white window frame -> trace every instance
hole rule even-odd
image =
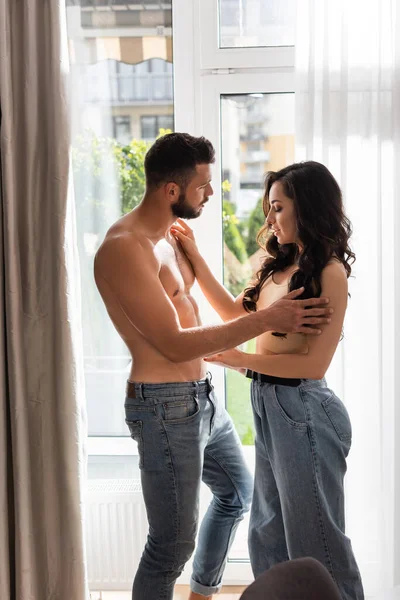
[[[186,131],[196,135],[205,135],[215,144],[216,158],[213,178],[214,198],[207,206],[204,216],[193,224],[200,248],[221,282],[223,277],[221,179],[221,153],[219,145],[220,129],[220,99],[223,94],[273,93],[294,91],[294,47],[219,49],[218,14],[218,0],[174,0],[172,5],[173,17],[174,118],[176,131]],[[130,437],[90,436],[87,447],[89,455],[137,455],[137,449]],[[225,398],[225,385],[223,369],[211,368],[216,391],[220,398]],[[201,295],[196,293],[204,323],[215,321],[216,315]]]
[[[232,94],[294,92],[294,48],[244,48],[222,49],[218,48],[218,0],[173,0],[174,98],[175,131],[186,131],[194,135],[204,135],[212,141],[216,150],[216,160],[213,177],[214,197],[208,205],[202,218],[193,223],[199,245],[205,258],[221,281],[223,274],[223,244],[221,190],[220,116],[221,95]],[[130,437],[107,437],[100,436],[87,438],[87,453],[92,456],[107,455],[137,455],[137,447]],[[249,562],[232,561],[227,564],[224,580],[225,585],[248,584],[253,578]],[[212,368],[213,380],[217,393],[221,400],[225,397],[225,383],[223,369]],[[200,294],[196,293],[204,323],[215,321],[216,315]],[[188,563],[179,583],[189,583],[191,565]],[[252,463],[252,450],[248,447],[249,462]]]
[[[294,92],[294,48],[281,47],[273,48],[245,48],[219,49],[218,14],[218,0],[194,0],[190,4],[184,0],[173,0],[173,12],[174,34],[173,40],[174,58],[175,131],[186,131],[194,135],[203,135],[211,140],[216,149],[216,160],[213,172],[214,196],[207,206],[201,219],[192,222],[199,246],[206,260],[219,280],[223,280],[223,246],[221,189],[220,108],[220,97],[225,94],[273,93]],[[195,293],[204,323],[215,322],[216,315],[201,294]],[[223,369],[213,368],[212,372],[217,394],[222,398],[226,395]]]
[[[294,47],[260,48],[219,48],[218,15],[218,0],[173,0],[172,7],[173,15],[174,118],[176,131],[185,131],[195,135],[204,135],[212,141],[216,150],[216,160],[213,177],[214,196],[201,219],[193,223],[199,245],[205,258],[221,281],[223,276],[223,244],[221,186],[221,153],[220,144],[221,96],[226,94],[274,93],[294,91]],[[99,436],[87,438],[87,450],[89,456],[112,455],[137,456],[137,447],[130,437],[114,437]],[[253,578],[249,562],[228,561],[224,578],[225,585],[247,585]],[[225,397],[225,383],[223,369],[211,368],[217,394],[221,400]],[[200,294],[195,291],[204,323],[215,321],[216,315]],[[178,583],[189,583],[192,564],[188,563]],[[252,461],[253,448],[244,448],[250,465]],[[127,31],[119,30],[111,33],[119,36],[128,35]],[[92,36],[103,35],[103,31],[91,30]],[[90,33],[85,30],[85,37]]]
[[[87,438],[87,452],[89,456],[138,456],[137,444],[127,435],[126,437],[118,436],[112,436],[108,437],[102,436],[91,436]]]
[[[201,3],[195,0],[195,4],[197,9],[197,21],[200,25],[199,30],[200,44],[199,44],[201,69],[234,68],[242,68],[246,69],[263,68],[277,68],[292,67],[294,63],[294,46],[266,47],[220,48],[219,43],[219,0],[202,0]]]
[[[216,158],[213,170],[213,183],[214,195],[206,207],[202,217],[192,223],[198,244],[203,256],[212,269],[217,278],[222,282],[223,278],[223,239],[222,216],[221,181],[222,166],[221,161],[220,133],[221,127],[221,96],[230,94],[273,93],[294,93],[294,74],[289,71],[270,72],[252,73],[209,74],[204,73],[201,79],[201,113],[199,117],[201,133],[213,142],[216,152]],[[204,323],[215,322],[216,315],[203,296],[198,294],[196,298],[199,304],[200,312]],[[213,380],[219,398],[225,398],[225,387],[224,372],[220,367],[212,368]]]
[[[191,223],[201,252],[219,280],[223,280],[223,241],[221,187],[221,152],[220,141],[221,119],[221,96],[227,94],[276,93],[293,93],[295,88],[294,73],[294,47],[262,48],[241,48],[219,49],[218,14],[218,0],[173,0],[174,96],[175,131],[187,131],[194,135],[203,135],[211,140],[216,149],[216,160],[213,173],[214,196],[208,204],[201,218]],[[224,576],[225,585],[247,585],[253,578],[249,562],[228,561]],[[194,294],[198,302],[203,323],[215,322],[217,316],[196,288]],[[221,401],[225,396],[225,381],[223,369],[210,367],[216,392]],[[178,583],[189,583],[191,564],[189,563]]]

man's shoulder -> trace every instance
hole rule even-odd
[[[140,232],[124,227],[118,223],[110,228],[96,253],[94,264],[95,272],[117,268],[133,268],[139,265],[145,261],[150,266],[155,260],[152,243],[144,236]]]

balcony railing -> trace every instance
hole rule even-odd
[[[77,5],[85,9],[100,10],[108,9],[109,10],[120,10],[121,7],[127,10],[134,10],[140,9],[145,10],[151,7],[155,7],[158,9],[171,9],[171,0],[67,0],[65,5],[70,6]]]
[[[173,82],[172,75],[168,73],[154,73],[127,75],[118,74],[102,75],[92,75],[87,73],[85,77],[85,102],[90,103],[105,103],[113,105],[140,104],[169,102],[173,102]]]
[[[271,158],[270,152],[265,150],[258,150],[252,151],[250,150],[241,154],[241,161],[247,164],[269,162]]]

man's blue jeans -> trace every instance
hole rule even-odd
[[[360,575],[349,539],[345,534],[345,521],[343,481],[346,470],[346,459],[351,443],[351,425],[346,408],[337,396],[327,387],[324,380],[303,380],[297,388],[252,381],[252,401],[255,421],[256,435],[255,447],[256,451],[255,486],[250,520],[249,545],[251,562],[255,578],[275,564],[302,557],[313,557],[325,566],[336,583],[344,600],[362,600],[364,596]]]
[[[191,589],[200,594],[207,596],[219,591],[229,549],[239,523],[250,506],[253,487],[253,480],[245,464],[239,439],[232,422],[224,407],[217,402],[209,376],[205,380],[183,383],[153,384],[130,384],[132,392],[125,402],[126,420],[132,436],[138,443],[142,487],[149,525],[149,536],[134,581],[132,594],[133,600],[171,600],[175,583],[194,549],[198,525],[200,482],[204,481],[212,491],[213,498],[201,525],[193,566]]]

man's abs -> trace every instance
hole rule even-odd
[[[126,338],[121,332],[121,334],[130,351],[132,358],[132,364],[129,378],[131,381],[147,383],[179,382],[200,380],[206,376],[206,364],[201,358],[186,362],[176,363],[170,361],[155,348],[135,329]],[[188,328],[200,326],[201,324],[195,310],[196,306],[193,299],[189,295],[189,298],[180,298],[178,303],[182,305],[176,307],[182,328]]]
[[[206,364],[202,359],[198,359],[187,362],[179,363],[173,363],[157,352],[154,348],[132,343],[133,339],[125,342],[130,350],[132,357],[132,363],[129,378],[131,381],[145,383],[160,383],[179,382],[194,381],[202,379],[206,376]]]

